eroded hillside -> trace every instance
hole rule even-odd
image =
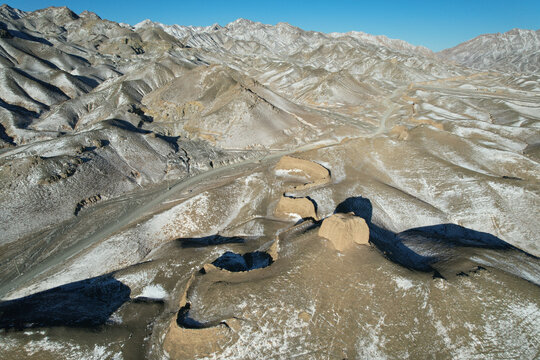
[[[326,34],[303,30],[284,23],[273,26],[240,19],[225,26],[191,27],[145,22],[133,26],[111,22],[87,11],[77,15],[65,7],[28,12],[0,6],[0,263],[0,356],[5,359],[32,358],[160,359],[171,358],[422,358],[429,354],[443,358],[534,358],[540,349],[540,261],[538,206],[540,199],[540,82],[534,44],[507,60],[512,71],[501,68],[479,52],[490,52],[489,37],[482,38],[484,49],[466,44],[442,55],[401,41],[357,32]],[[499,35],[493,54],[501,65]],[[512,43],[511,33],[503,41]]]

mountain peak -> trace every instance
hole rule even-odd
[[[53,6],[52,6],[32,12],[32,16],[39,17],[46,17],[52,20],[57,20],[54,22],[64,23],[75,20],[79,18],[79,16],[66,6],[57,7]]]
[[[145,27],[150,27],[155,26],[160,24],[155,22],[154,22],[149,19],[146,19],[138,23],[133,26],[136,30],[137,29]]]
[[[218,23],[215,23],[209,26],[211,30],[216,31],[224,28]]]
[[[23,17],[27,14],[27,12],[17,9],[13,8],[10,6],[6,4],[2,4],[0,7],[0,18],[15,20],[19,19]]]
[[[100,19],[98,20],[102,19],[96,13],[86,10],[79,14],[79,17],[87,18]]]
[[[238,19],[230,23],[225,26],[227,28],[240,27],[249,26],[257,23],[248,19],[242,18],[238,18]]]

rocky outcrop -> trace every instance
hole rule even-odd
[[[177,325],[176,321],[173,319],[163,345],[164,349],[172,359],[184,359],[198,357],[209,356],[213,353],[221,349],[234,338],[232,329],[239,328],[238,320],[231,319],[216,326],[207,328],[195,329],[183,328]]]
[[[331,179],[330,171],[323,166],[315,162],[284,155],[279,161],[274,170],[279,174],[286,174],[306,178],[309,182],[294,187],[293,190],[304,190],[313,187],[329,183]]]
[[[280,199],[274,212],[274,216],[281,218],[289,218],[298,216],[303,219],[308,218],[312,218],[318,220],[316,209],[314,203],[307,198],[303,197],[296,198],[283,195]]]
[[[240,329],[241,325],[239,319],[231,318],[217,323],[209,324],[203,324],[189,317],[189,311],[192,305],[188,300],[188,293],[195,279],[195,274],[188,281],[179,303],[180,309],[177,315],[171,318],[170,323],[163,342],[163,347],[171,359],[184,359],[205,356],[209,356],[222,348],[229,343],[237,338],[236,332]]]
[[[323,237],[330,241],[336,250],[342,252],[350,248],[356,244],[367,245],[369,242],[369,230],[368,226],[363,218],[356,216],[352,213],[346,214],[337,213],[337,214],[332,215],[324,220],[319,230],[319,236]]]
[[[98,201],[102,200],[101,194],[97,194],[97,195],[92,196],[82,200],[79,203],[78,202],[74,211],[74,215],[77,216],[82,209],[87,207],[98,202]]]

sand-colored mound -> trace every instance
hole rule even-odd
[[[369,229],[364,219],[351,213],[347,214],[342,214],[338,213],[326,218],[323,222],[319,230],[319,236],[323,237],[329,240],[338,251],[342,252],[356,244],[368,244],[369,240]]]
[[[179,314],[172,317],[162,346],[172,359],[182,359],[193,358],[197,356],[209,356],[222,348],[230,342],[236,339],[235,332],[239,331],[240,325],[238,320],[233,318],[225,320],[213,326],[210,324],[206,325],[193,321],[183,321],[197,326],[190,327],[180,326],[179,319],[182,309],[189,309],[190,305],[187,300],[188,292],[195,279],[194,273],[187,283],[179,303],[181,309]]]
[[[238,329],[239,325],[237,319],[231,319],[216,326],[199,329],[192,329],[182,328],[177,325],[175,319],[172,319],[169,329],[163,344],[164,349],[169,355],[171,359],[185,359],[197,357],[208,356],[222,349],[226,345],[235,339],[234,333],[234,329]]]
[[[274,216],[282,218],[289,218],[293,217],[297,215],[302,218],[312,218],[318,221],[318,219],[315,207],[312,201],[304,197],[296,198],[292,197],[282,196],[280,199],[274,212]]]
[[[329,170],[319,164],[312,161],[296,158],[289,156],[283,156],[279,161],[275,168],[276,172],[285,172],[292,175],[304,177],[311,182],[294,187],[295,190],[302,190],[330,182],[331,176]]]

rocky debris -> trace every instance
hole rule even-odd
[[[59,181],[67,179],[72,176],[76,173],[78,167],[84,162],[81,158],[77,157],[65,159],[62,158],[49,160],[57,169],[57,173],[46,178],[40,180],[39,183],[41,185],[47,185],[55,183]]]
[[[369,242],[369,230],[368,226],[363,218],[356,216],[352,213],[345,214],[337,213],[323,220],[322,224],[318,232],[319,236],[323,237],[330,241],[336,250],[342,252],[350,248],[355,244],[367,245]]]
[[[294,176],[305,177],[309,182],[294,187],[293,190],[304,190],[313,187],[322,185],[330,182],[331,178],[330,171],[323,166],[312,161],[297,158],[289,156],[283,156],[279,161],[274,170],[279,174],[285,173]]]
[[[318,220],[316,209],[314,203],[306,197],[290,197],[283,195],[280,199],[273,214],[277,217],[284,218],[298,217],[298,216],[303,219],[312,218]]]
[[[78,214],[82,209],[87,207],[98,202],[98,201],[102,200],[102,196],[99,194],[92,196],[82,200],[77,204],[74,211],[74,215],[77,216]]]

